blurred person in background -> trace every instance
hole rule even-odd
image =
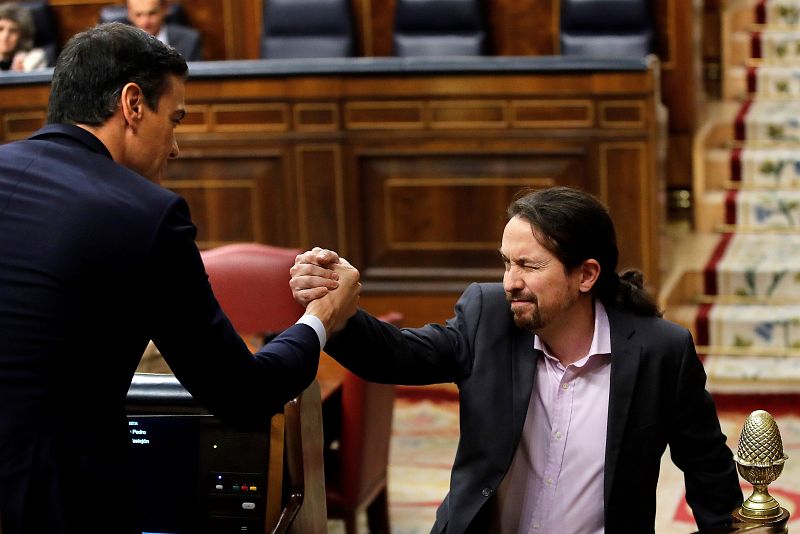
[[[166,24],[167,8],[167,0],[127,0],[127,15],[130,22],[135,26],[158,38],[162,42],[174,48],[183,56],[186,61],[197,61],[202,59],[201,41],[199,32],[191,28],[177,24]]]
[[[47,66],[46,53],[41,49],[33,47],[35,28],[32,16],[28,10],[16,2],[0,4],[0,71],[16,71],[25,72],[43,68]]]

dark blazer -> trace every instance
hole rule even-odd
[[[186,61],[197,61],[202,60],[201,41],[200,35],[198,31],[190,27],[174,24],[166,24],[166,33],[169,44],[179,52],[183,56]]]
[[[195,241],[195,231],[184,199],[114,162],[104,145],[88,132],[75,126],[49,125],[28,140],[0,146],[0,512],[3,534],[36,533],[137,532],[129,490],[128,456],[130,442],[124,405],[129,384],[148,339],[153,339],[174,372],[194,397],[223,419],[234,424],[267,428],[268,418],[313,381],[318,364],[319,340],[311,327],[296,324],[253,357],[233,328],[213,296]]]
[[[538,354],[533,350],[534,334],[516,327],[500,284],[472,284],[456,304],[456,316],[445,325],[428,325],[422,328],[399,330],[360,311],[326,346],[326,351],[349,369],[368,380],[385,383],[416,384],[454,382],[459,386],[461,434],[451,476],[450,492],[438,510],[432,533],[489,532],[493,496],[509,468],[520,439],[534,382]],[[731,452],[725,443],[712,400],[704,388],[705,374],[688,330],[661,319],[641,317],[607,308],[611,331],[612,356],[604,490],[606,533],[653,533],[656,507],[656,487],[661,457],[668,443],[674,463],[684,471],[687,497],[700,527],[730,523],[730,512],[741,503],[742,497]]]

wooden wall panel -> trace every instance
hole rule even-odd
[[[515,194],[523,189],[565,184],[591,189],[591,181],[588,176],[585,150],[578,146],[566,151],[550,146],[545,149],[527,143],[528,154],[522,145],[515,151],[484,151],[480,154],[455,152],[430,154],[424,149],[393,152],[385,147],[379,154],[364,153],[359,155],[360,217],[363,221],[363,251],[354,251],[353,259],[360,262],[368,278],[395,280],[436,276],[453,277],[452,268],[458,268],[460,279],[469,273],[475,278],[499,277],[498,249],[506,218],[505,210]]]
[[[372,16],[368,19],[371,47],[371,49],[364,49],[364,55],[371,56],[391,56],[393,52],[392,38],[393,32],[395,4],[395,0],[363,0],[365,4],[369,6],[369,12]]]
[[[189,25],[201,32],[203,58],[207,60],[233,58],[238,56],[236,48],[236,37],[237,29],[243,29],[242,20],[234,19],[234,9],[229,0],[195,0],[189,1],[183,0],[184,10],[189,20]],[[247,5],[245,0],[241,5]]]
[[[652,264],[658,244],[650,231],[652,212],[648,209],[646,200],[651,194],[652,183],[649,178],[648,161],[648,146],[642,142],[600,143],[599,149],[600,185],[599,197],[608,205],[609,209],[614,215],[614,223],[619,236],[624,235],[625,229],[635,227],[645,229],[640,239],[635,243],[621,239],[619,241],[620,248],[619,269],[638,268],[642,265]],[[656,281],[646,278],[645,283],[658,285]]]
[[[550,55],[559,53],[559,2],[555,0],[486,0],[488,6],[489,24],[492,47],[495,54],[508,56],[519,55]]]
[[[208,248],[234,242],[262,242],[288,247],[293,241],[288,238],[294,233],[289,227],[296,219],[288,201],[293,195],[286,189],[292,185],[285,178],[285,158],[279,153],[264,157],[218,156],[207,154],[202,157],[183,156],[168,165],[167,176],[162,185],[181,194],[189,204],[193,220],[198,228],[198,243],[201,248]]]
[[[664,0],[653,2],[657,29],[656,49],[662,64],[662,97],[669,111],[670,147],[678,152],[689,142],[698,124],[702,97],[702,83],[700,71],[701,9],[695,0]],[[171,0],[183,3],[191,24],[202,33],[205,60],[254,59],[260,58],[260,42],[263,23],[263,0]],[[548,55],[559,53],[559,0],[484,0],[493,52],[497,56]],[[351,0],[359,56],[391,56],[395,0]],[[95,0],[51,0],[59,26],[62,44],[72,35],[96,23],[101,6],[123,1]],[[691,164],[671,165],[667,178],[671,186],[688,188],[691,182]],[[714,55],[705,48],[703,56]]]
[[[300,245],[305,248],[316,246],[337,250],[344,256],[349,254],[345,232],[345,215],[343,205],[344,198],[341,147],[335,144],[304,144],[295,147],[295,157],[296,165],[295,174],[297,182],[300,229]]]
[[[366,292],[460,291],[467,282],[499,280],[500,268],[496,253],[505,220],[505,208],[518,189],[562,184],[585,188],[607,201],[617,226],[625,264],[643,269],[647,279],[657,288],[659,271],[657,234],[661,216],[655,156],[659,144],[656,103],[657,92],[655,64],[638,71],[524,72],[397,74],[331,73],[327,75],[275,74],[190,78],[187,84],[188,121],[177,130],[181,156],[168,165],[166,185],[188,198],[203,248],[236,241],[254,241],[305,248],[317,245],[336,249],[363,269]],[[0,85],[0,128],[5,142],[28,134],[41,123],[48,97],[44,76],[41,84]]]

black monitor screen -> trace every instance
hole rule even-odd
[[[136,475],[137,506],[140,519],[140,525],[145,533],[172,534],[188,534],[198,532],[196,522],[195,511],[198,507],[199,487],[198,474],[198,446],[200,435],[199,416],[140,416],[129,418],[128,423],[134,450],[134,467]]]
[[[265,432],[243,432],[232,429],[211,415],[163,414],[136,415],[128,418],[133,447],[137,500],[140,524],[145,534],[216,534],[264,532],[269,435]]]

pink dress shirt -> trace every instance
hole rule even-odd
[[[601,303],[596,300],[594,334],[587,356],[564,368],[536,335],[533,348],[545,353],[538,359],[535,381],[521,439],[509,470],[498,489],[494,531],[504,534],[531,533],[575,534],[595,534],[604,532],[604,471],[611,361],[610,329],[606,312]]]

